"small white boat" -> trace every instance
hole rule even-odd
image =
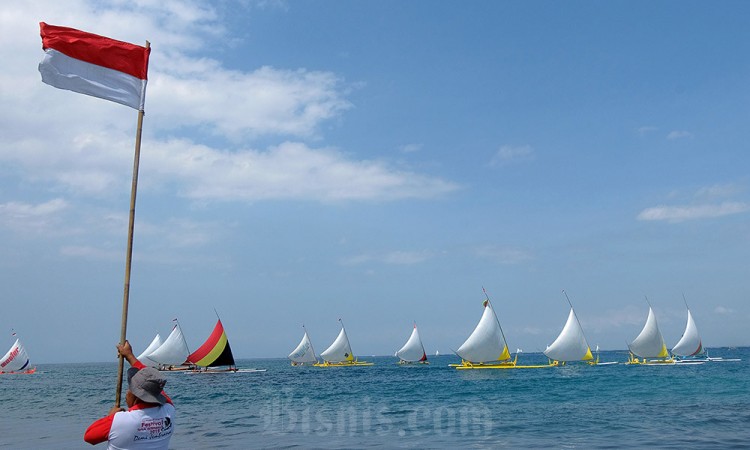
[[[339,334],[332,344],[325,350],[320,355],[324,362],[315,363],[314,366],[319,367],[334,367],[357,366],[372,366],[373,362],[360,361],[354,357],[349,340],[344,327],[343,322],[340,318],[341,329]]]
[[[293,366],[314,364],[318,362],[317,358],[307,331],[303,324],[304,334],[299,344],[288,356]]]
[[[395,356],[399,357],[399,364],[410,364],[414,363],[429,364],[424,347],[420,338],[416,323],[414,323],[412,332],[409,338],[402,348],[396,352]]]

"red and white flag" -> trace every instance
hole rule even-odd
[[[40,21],[40,31],[45,56],[39,67],[43,82],[57,88],[64,89],[116,102],[142,111],[144,106],[150,48],[128,43],[66,27],[50,25]]]

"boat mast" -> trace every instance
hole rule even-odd
[[[501,325],[493,307],[492,306],[490,299],[484,287],[482,287],[483,292],[489,305],[491,306],[493,310],[493,314],[495,318],[502,335],[505,347],[508,347],[507,340],[505,336]]]

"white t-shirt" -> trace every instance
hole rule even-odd
[[[174,428],[173,420],[175,413],[175,407],[168,402],[161,406],[115,413],[109,435],[109,444],[108,449],[117,450],[134,449],[167,450]]]

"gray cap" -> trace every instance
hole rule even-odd
[[[139,399],[147,403],[158,403],[163,405],[166,401],[166,397],[161,393],[166,383],[166,379],[161,374],[158,370],[148,367],[140,369],[133,367],[128,369],[127,375],[129,390]]]

